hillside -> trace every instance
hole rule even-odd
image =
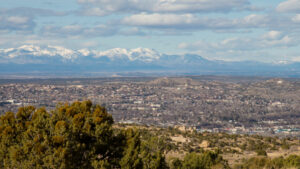
[[[139,128],[140,131],[146,135],[153,135],[150,137],[158,137],[164,141],[164,147],[168,147],[165,152],[166,159],[169,163],[178,158],[180,159],[184,159],[185,155],[192,152],[202,153],[207,151],[218,152],[223,159],[227,161],[230,168],[239,168],[242,166],[253,165],[251,168],[264,168],[261,166],[255,166],[254,161],[264,159],[265,161],[266,168],[271,168],[267,161],[270,163],[295,155],[299,157],[300,155],[300,140],[296,138],[263,137],[256,135],[244,135],[220,133],[196,132],[191,128],[177,127],[164,129],[151,126],[145,126],[125,125],[119,124],[118,126],[129,128]]]
[[[98,105],[94,105],[90,101],[76,102],[70,104],[58,104],[56,108],[49,113],[43,108],[36,109],[34,106],[21,107],[17,113],[8,112],[0,117],[0,168],[7,168],[125,168],[147,169],[158,168],[172,168],[170,169],[187,168],[194,169],[201,168],[205,169],[216,168],[300,168],[300,143],[298,139],[294,138],[287,138],[281,139],[274,137],[265,137],[253,135],[232,135],[221,133],[198,133],[192,129],[179,127],[171,128],[161,128],[150,126],[143,126],[120,124],[113,124],[113,120],[110,114],[108,114],[105,108]]]

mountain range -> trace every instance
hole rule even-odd
[[[145,74],[162,75],[201,75],[205,74],[210,75],[238,75],[273,76],[300,77],[300,63],[298,62],[279,64],[266,63],[250,61],[231,62],[218,60],[209,60],[195,54],[171,55],[160,53],[152,49],[144,48],[128,49],[116,48],[105,51],[100,51],[84,49],[78,50],[73,50],[58,46],[51,46],[43,47],[31,45],[26,45],[16,48],[0,49],[0,75],[33,75],[76,76],[89,75],[93,76],[102,75],[141,75]]]

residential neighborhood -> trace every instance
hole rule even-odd
[[[90,100],[94,103],[105,106],[113,116],[116,122],[121,123],[129,123],[148,125],[156,125],[164,127],[177,126],[182,126],[188,128],[192,128],[200,132],[223,132],[241,134],[277,135],[288,136],[300,136],[300,82],[291,80],[275,79],[264,80],[249,82],[234,82],[211,80],[203,80],[195,78],[168,78],[138,78],[134,81],[128,81],[124,79],[93,80],[85,79],[78,80],[67,79],[63,81],[56,82],[32,81],[8,83],[2,82],[0,86],[0,110],[2,114],[9,110],[15,112],[21,106],[33,105],[37,107],[44,107],[49,110],[54,108],[59,102],[61,104],[84,100]]]

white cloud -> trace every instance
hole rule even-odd
[[[134,15],[127,17],[125,17],[122,22],[125,24],[139,26],[170,26],[179,25],[192,24],[196,24],[197,22],[197,18],[191,14],[183,14],[179,15],[173,14],[157,14],[159,13],[151,14],[147,14],[143,13],[141,14]]]
[[[4,8],[0,8],[0,14],[11,15],[25,16],[29,17],[44,16],[63,16],[68,14],[68,12],[56,11],[51,10],[47,9],[38,8],[24,7],[15,7],[17,8],[12,8],[8,9]]]
[[[7,18],[7,21],[12,23],[15,24],[24,24],[28,22],[29,18],[28,17],[20,16],[11,16]]]
[[[274,31],[270,31],[263,35],[264,38],[267,39],[277,39],[281,37],[282,33],[280,31],[276,31],[272,30]]]
[[[253,25],[260,26],[258,25],[265,24],[268,20],[269,18],[267,16],[263,15],[253,14],[251,14],[247,16],[242,19],[241,21],[245,23],[244,24]]]
[[[292,19],[292,21],[296,23],[300,23],[300,14],[295,15]]]
[[[88,39],[90,40],[82,42],[80,44],[81,47],[88,48],[94,48],[99,46],[99,43],[96,41]]]
[[[296,44],[292,38],[287,35],[279,39],[273,39],[269,40],[269,39],[262,41],[262,45],[263,45],[268,48],[277,47],[285,47],[292,46],[296,45]]]
[[[132,27],[125,29],[121,29],[119,32],[120,35],[128,36],[132,36],[134,35],[139,36],[143,36],[147,34],[141,29],[137,27]]]
[[[30,34],[0,34],[0,41],[1,47],[11,48],[12,47],[17,47],[21,46],[25,44],[36,45],[42,46],[53,45],[58,45],[63,46],[70,45],[67,47],[71,47],[69,46],[74,44],[71,43],[75,41],[71,41],[70,43],[69,39],[62,37],[58,37],[52,36],[54,37],[49,37],[45,38],[45,36],[34,35]]]
[[[91,16],[102,16],[107,15],[108,11],[106,10],[104,10],[100,8],[96,7],[91,7],[93,8],[89,8],[82,11],[83,16],[84,15]]]
[[[201,40],[190,43],[184,42],[179,44],[178,48],[187,50],[191,52],[196,53],[211,59],[216,59],[232,61],[233,60],[237,61],[244,60],[251,60],[271,62],[276,62],[282,60],[285,55],[291,55],[293,51],[288,48],[294,48],[298,46],[300,41],[297,35],[292,34],[288,35],[283,32],[273,30],[256,37],[242,37],[240,36],[228,38],[218,41],[205,41]],[[291,57],[285,59],[291,59]],[[300,53],[296,52],[298,55]]]
[[[45,26],[41,29],[41,34],[43,35],[50,36],[69,37],[87,37],[106,36],[110,36],[116,34],[118,31],[118,27],[111,26],[111,25],[100,24],[93,26],[85,27],[81,25],[73,25],[57,26],[53,26],[49,25]]]
[[[178,13],[176,12],[185,13],[192,13],[213,12],[227,12],[235,10],[253,10],[255,7],[251,6],[248,0],[216,0],[212,1],[206,0],[109,0],[111,1],[105,0],[78,0],[78,3],[83,5],[83,13],[87,15],[92,15],[101,16],[118,12],[131,12],[135,13],[139,12],[162,13]]]
[[[200,50],[203,51],[211,52],[216,51],[226,51],[230,52],[235,51],[254,51],[252,50],[259,51],[274,48],[280,48],[280,47],[284,48],[298,45],[298,41],[294,39],[287,35],[283,35],[279,32],[273,31],[271,31],[259,37],[255,38],[247,38],[237,37],[227,38],[222,40],[218,42],[211,42],[197,41],[193,43],[182,43],[177,46],[182,49],[186,49],[194,51]]]
[[[292,57],[291,61],[292,60],[294,62],[300,62],[300,56],[296,56],[298,57]]]
[[[0,30],[15,31],[23,31],[32,30],[34,28],[35,24],[33,21],[33,19],[25,16],[10,16],[4,15],[0,17]]]
[[[2,31],[13,32],[24,33],[28,33],[33,32],[36,25],[37,24],[35,19],[39,16],[45,17],[50,16],[58,16],[60,17],[69,14],[68,12],[61,12],[45,9],[38,8],[22,7],[17,7],[13,8],[0,8],[0,34],[4,34],[6,33]]]
[[[193,29],[197,30],[201,29],[218,30],[234,29],[255,28],[264,27],[271,22],[268,17],[263,15],[259,15],[253,14],[243,17],[245,18],[234,19],[220,18],[216,18],[200,17],[193,14],[168,14],[152,13],[154,14],[140,13],[142,14],[137,14],[126,17],[122,20],[122,24],[133,26],[137,26],[157,28],[180,29],[178,30],[187,29]]]
[[[218,60],[231,61],[243,61],[247,60],[265,62],[273,62],[271,63],[277,62],[283,59],[284,56],[283,54],[287,54],[290,55],[288,51],[284,52],[280,52],[285,50],[278,51],[269,44],[269,46],[264,46],[264,43],[255,43],[250,39],[230,38],[219,42],[215,42],[199,41],[192,43],[183,43],[179,44],[178,48],[188,49],[192,53],[198,54],[208,59]],[[272,48],[273,50],[268,50]],[[288,58],[284,58],[285,59],[290,59]]]
[[[300,10],[300,0],[288,0],[286,1],[285,1],[281,3],[277,6],[277,11],[282,12],[299,12]]]

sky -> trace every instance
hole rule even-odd
[[[46,46],[51,45],[60,46],[74,50],[85,49],[104,51],[114,48],[124,48],[129,49],[140,48],[149,48],[165,54],[179,54],[194,53],[208,59],[232,61],[240,61],[249,60],[265,62],[275,62],[287,61],[291,62],[300,61],[300,0],[210,0],[76,0],[4,0],[0,0],[0,49],[15,48],[24,45]]]

